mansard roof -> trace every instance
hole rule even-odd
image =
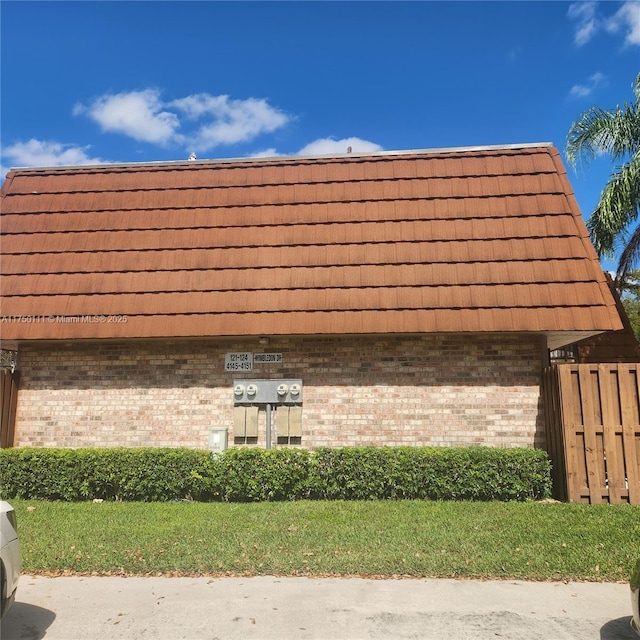
[[[2,188],[0,272],[3,340],[170,338],[205,336],[304,335],[459,332],[533,332],[547,334],[551,348],[605,331],[623,327],[557,150],[549,144],[515,146],[375,153],[325,157],[293,157],[22,169],[11,170]]]

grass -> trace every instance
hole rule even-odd
[[[531,502],[496,503],[401,501],[365,502],[181,503],[71,503],[11,500],[17,512],[25,573],[57,575],[71,574],[120,575],[330,575],[499,578],[551,580],[626,581],[640,550],[640,505],[587,505]]]

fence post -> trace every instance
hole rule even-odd
[[[17,370],[12,372],[6,368],[0,371],[0,448],[9,448],[13,446],[14,442],[15,419],[16,413],[19,373]]]

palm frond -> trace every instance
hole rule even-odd
[[[567,136],[565,152],[568,161],[575,170],[578,160],[590,161],[600,154],[610,155],[614,162],[619,162],[638,153],[640,149],[640,74],[637,75],[634,85],[635,103],[626,103],[611,110],[606,110],[596,105],[582,113],[579,117],[571,126]]]
[[[631,222],[637,219],[640,212],[640,154],[636,154],[631,161],[620,167],[613,173],[603,190],[598,204],[586,223],[594,246],[599,256],[612,255],[615,249],[615,241]]]
[[[616,280],[625,281],[630,273],[632,272],[636,264],[640,264],[640,225],[638,225],[627,241],[626,246],[622,253],[618,264]]]
[[[575,168],[579,160],[590,161],[600,154],[607,154],[615,161],[619,161],[634,154],[640,147],[640,112],[635,105],[625,105],[624,109],[618,108],[610,112],[595,106],[581,114],[580,118],[573,123],[567,136],[566,149],[566,156],[571,165]]]

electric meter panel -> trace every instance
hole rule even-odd
[[[273,380],[242,379],[233,382],[233,398],[235,404],[301,404],[303,395],[303,385],[301,379]]]

